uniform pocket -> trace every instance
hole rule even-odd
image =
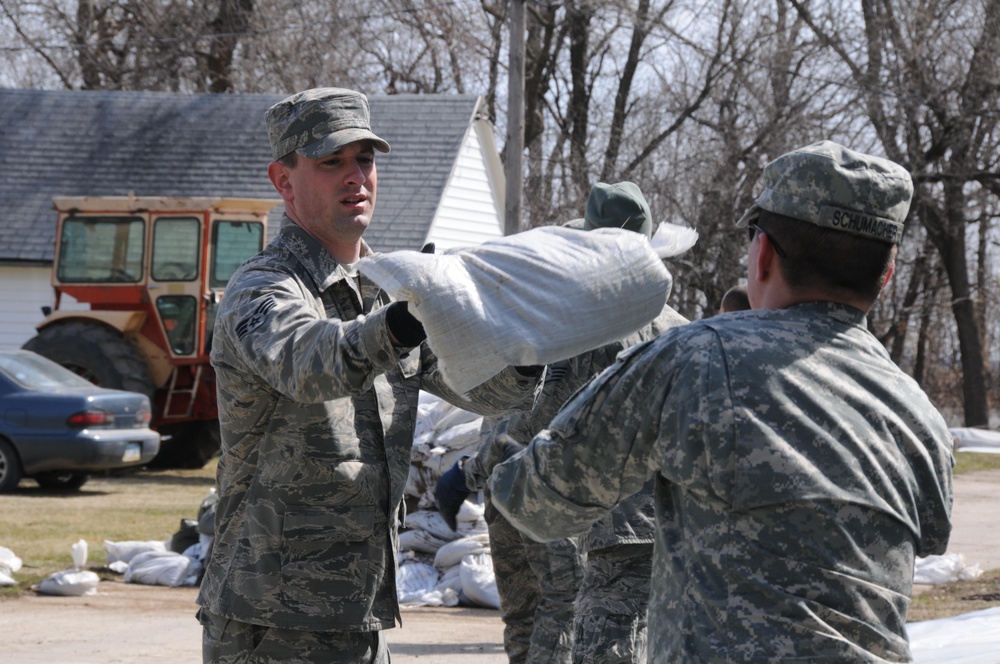
[[[354,506],[322,507],[293,505],[286,508],[282,536],[282,593],[286,601],[298,606],[307,613],[315,611],[328,615],[342,609],[349,615],[353,604],[367,604],[373,589],[369,587],[373,554],[372,547],[376,511],[373,506]]]

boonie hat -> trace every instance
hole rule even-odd
[[[308,158],[320,158],[330,154],[353,142],[370,139],[376,149],[385,153],[390,151],[389,144],[371,131],[369,106],[366,96],[353,90],[338,88],[316,88],[294,94],[270,107],[266,113],[266,120],[273,159],[277,160],[293,151]]]
[[[759,217],[761,209],[825,227],[891,243],[900,242],[913,193],[912,178],[903,167],[889,160],[857,152],[830,141],[823,141],[784,154],[766,165],[763,174],[765,187],[755,202],[737,222],[737,227],[744,228]]]
[[[638,186],[628,181],[614,184],[598,183],[591,189],[586,205],[583,225],[583,229],[588,231],[597,228],[621,228],[644,234],[648,238],[652,236],[653,225],[648,205]]]

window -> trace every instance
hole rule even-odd
[[[143,278],[144,264],[145,226],[142,219],[137,217],[69,217],[63,223],[58,260],[57,277],[63,283],[93,283],[100,282],[123,283],[136,283]]]
[[[158,281],[192,281],[198,278],[200,255],[200,224],[196,217],[158,217],[155,222],[153,232],[152,262],[151,279]]]
[[[224,288],[234,271],[245,261],[259,252],[263,246],[263,224],[259,222],[241,221],[221,221],[216,223],[213,229],[213,250],[210,286],[214,288]]]
[[[193,296],[183,295],[168,295],[157,298],[156,306],[161,318],[168,341],[173,352],[179,355],[189,355],[195,352],[196,339],[197,301]]]

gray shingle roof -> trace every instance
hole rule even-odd
[[[278,198],[265,173],[270,156],[264,121],[265,110],[285,95],[197,95],[145,92],[95,91],[51,91],[0,89],[0,260],[39,262],[52,260],[55,222],[52,196],[116,196],[216,196],[258,198]],[[421,248],[479,100],[475,95],[400,95],[370,97],[373,130],[390,143],[393,152],[378,156],[379,184],[375,220],[364,237],[378,251]]]

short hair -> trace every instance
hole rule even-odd
[[[297,152],[294,150],[275,160],[276,161],[289,169],[293,169],[297,166],[298,156]]]
[[[895,244],[817,225],[762,209],[756,224],[767,234],[772,234],[775,245],[780,246],[785,255],[779,258],[779,269],[791,288],[818,288],[843,292],[874,301],[880,293],[895,257],[897,248]]]
[[[738,284],[730,288],[723,296],[720,305],[720,313],[725,313],[737,311],[742,311],[751,309],[746,284]]]

